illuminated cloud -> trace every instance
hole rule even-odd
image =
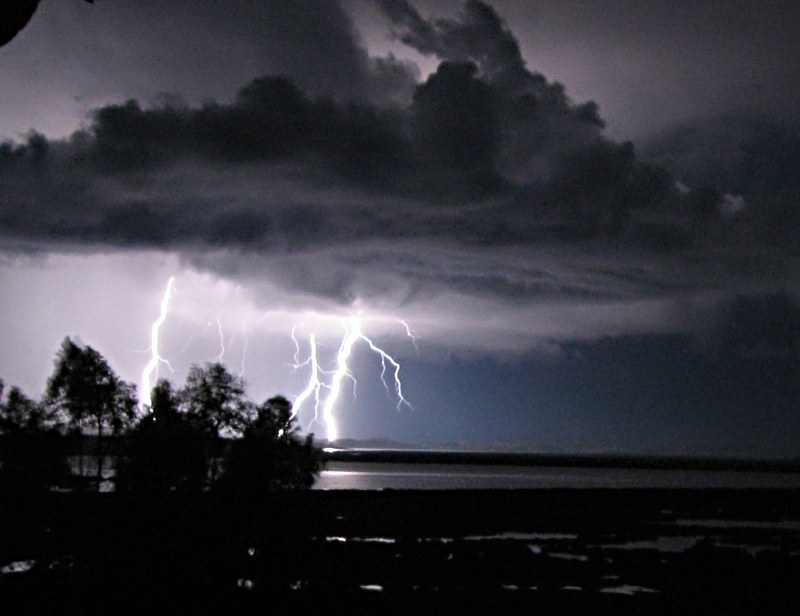
[[[23,142],[0,145],[0,239],[6,249],[29,253],[123,250],[155,250],[178,254],[191,267],[259,288],[278,288],[286,306],[343,312],[352,309],[423,311],[429,302],[440,301],[456,312],[461,299],[475,307],[493,302],[511,314],[558,303],[573,306],[680,299],[710,287],[721,293],[777,281],[792,268],[757,258],[743,275],[737,255],[742,243],[760,241],[748,235],[753,220],[724,220],[723,203],[680,193],[666,173],[639,161],[631,144],[617,144],[604,137],[596,105],[571,103],[562,86],[527,68],[516,40],[492,7],[471,0],[456,17],[427,21],[406,1],[377,2],[405,43],[443,62],[401,105],[397,96],[379,100],[368,94],[379,65],[408,86],[412,69],[390,58],[370,59],[358,44],[350,22],[335,2],[311,1],[302,17],[281,3],[271,3],[260,18],[272,24],[296,23],[305,41],[316,30],[331,32],[331,49],[307,48],[300,71],[286,70],[291,77],[262,77],[241,88],[232,102],[189,105],[170,97],[150,106],[134,101],[95,108],[90,125],[66,139],[48,139],[34,132]],[[359,85],[359,91],[328,89],[322,76]],[[559,326],[546,335],[596,335],[600,332]]]
[[[401,41],[441,63],[423,79],[408,61],[368,55],[338,3],[318,0],[306,3],[266,2],[245,39],[263,30],[276,36],[263,44],[284,63],[262,77],[242,79],[237,94],[211,101],[193,92],[96,106],[85,126],[67,138],[50,138],[38,133],[0,145],[0,222],[3,346],[27,351],[0,361],[0,375],[35,391],[61,337],[77,333],[100,348],[127,379],[138,381],[153,352],[147,349],[168,279],[175,278],[168,314],[161,326],[162,358],[176,359],[171,377],[180,380],[189,362],[222,359],[254,381],[255,395],[316,396],[315,383],[297,364],[292,334],[305,351],[319,350],[319,370],[332,371],[350,319],[357,318],[362,332],[398,361],[446,363],[453,358],[560,358],[582,345],[633,336],[682,335],[711,352],[728,344],[725,326],[742,301],[784,293],[790,306],[798,291],[796,217],[782,200],[769,206],[746,195],[747,207],[731,216],[722,195],[644,161],[632,145],[607,138],[597,104],[573,102],[562,85],[527,67],[516,38],[491,6],[469,1],[455,17],[427,20],[407,1],[375,1]],[[793,353],[794,343],[759,342],[766,332],[738,344],[746,353]],[[700,149],[697,156],[732,172],[743,167],[726,153]],[[213,38],[208,5],[203,4],[196,19],[200,39]],[[667,146],[652,157],[674,168]],[[762,313],[751,310],[740,319],[756,323]],[[121,26],[123,38],[139,31],[133,24]],[[403,321],[412,327],[420,344],[412,344]]]
[[[96,108],[90,125],[66,139],[51,140],[33,132],[25,142],[0,145],[0,236],[5,247],[23,254],[154,250],[179,255],[183,268],[210,273],[251,290],[253,309],[276,310],[295,315],[308,310],[343,317],[356,313],[385,318],[409,318],[430,338],[463,347],[527,349],[549,340],[588,339],[628,333],[688,331],[710,315],[692,308],[699,293],[723,297],[777,288],[792,278],[791,259],[748,256],[743,270],[740,249],[759,238],[748,237],[751,221],[722,217],[723,203],[679,192],[666,173],[639,162],[631,145],[606,140],[596,106],[572,104],[561,86],[527,69],[514,37],[491,6],[470,1],[455,18],[426,21],[405,1],[378,2],[404,42],[443,61],[438,70],[418,85],[405,105],[343,90],[333,98],[319,98],[302,75],[258,78],[241,89],[232,102],[190,106],[169,98],[152,107],[135,101]],[[307,19],[337,33],[337,62],[366,76],[376,66],[353,40],[351,26],[331,3],[317,2]],[[389,57],[381,66],[403,79],[411,74]],[[274,23],[298,17],[275,6]],[[307,58],[305,65],[333,75],[324,62]]]

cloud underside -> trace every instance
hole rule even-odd
[[[189,107],[174,99],[149,108],[135,101],[95,109],[90,126],[67,139],[51,141],[34,132],[25,143],[0,145],[0,237],[6,249],[25,252],[151,250],[177,252],[194,267],[255,284],[266,281],[301,303],[334,309],[417,310],[441,302],[443,311],[468,313],[471,304],[505,322],[509,331],[530,329],[538,310],[553,315],[555,304],[571,304],[575,320],[588,321],[583,306],[616,306],[670,300],[671,309],[658,309],[632,329],[678,328],[678,302],[691,303],[704,291],[726,295],[793,284],[791,262],[782,256],[764,257],[742,222],[721,219],[715,195],[678,195],[668,174],[638,161],[632,146],[606,140],[596,104],[572,104],[561,86],[526,68],[515,40],[494,10],[481,2],[467,2],[457,18],[426,21],[406,1],[377,1],[401,41],[442,61],[425,83],[414,83],[414,68],[390,58],[368,58],[359,49],[339,10],[334,12],[344,70],[326,68],[318,90],[309,85],[314,71],[294,71],[294,79],[266,76],[243,87],[232,103]],[[626,330],[620,312],[590,333]],[[558,337],[557,325],[542,336]]]

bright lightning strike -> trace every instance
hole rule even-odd
[[[339,396],[341,389],[341,382],[344,377],[350,375],[347,362],[355,342],[361,336],[360,323],[358,317],[351,317],[345,321],[345,328],[346,332],[337,356],[337,368],[333,375],[330,392],[323,408],[322,417],[328,429],[327,439],[331,442],[335,441],[338,437],[338,431],[337,426],[332,416],[332,410]]]
[[[153,324],[151,330],[151,358],[144,370],[142,378],[142,404],[147,407],[151,407],[151,382],[150,378],[154,370],[156,370],[160,362],[165,361],[159,354],[159,330],[161,326],[166,318],[169,300],[171,296],[174,281],[174,277],[170,277],[166,290],[160,305],[160,314],[157,320]]]
[[[218,327],[218,331],[220,338],[220,352],[216,360],[217,363],[222,363],[226,349],[225,350],[224,337],[221,320],[219,316],[216,320]]]
[[[337,354],[336,365],[329,387],[330,391],[322,408],[322,420],[327,428],[327,440],[333,443],[338,437],[338,428],[332,413],[341,393],[342,382],[345,377],[353,378],[347,365],[355,344],[359,340],[365,341],[372,350],[380,356],[382,365],[381,379],[388,392],[388,385],[386,381],[387,361],[393,368],[394,374],[395,390],[398,400],[397,407],[399,411],[405,405],[413,410],[412,406],[403,395],[401,381],[399,376],[400,364],[378,346],[361,331],[361,320],[357,317],[350,317],[343,321],[345,333]],[[299,364],[299,347],[293,327],[292,336],[296,346],[295,369],[311,363],[311,376],[306,388],[295,401],[294,410],[295,416],[303,403],[313,394],[315,398],[315,421],[319,418],[320,390],[324,385],[321,377],[323,373],[319,367],[315,337],[311,334],[310,339],[311,350],[309,359]],[[407,325],[405,326],[410,337],[415,341],[414,337]]]
[[[411,340],[415,349],[419,354],[419,349],[417,345],[417,340],[418,336],[411,328],[406,321],[401,319],[397,319],[405,328],[407,335]]]
[[[312,333],[310,336],[310,354],[309,359],[302,363],[298,363],[300,349],[295,336],[295,328],[292,329],[292,337],[295,342],[297,351],[294,366],[296,369],[304,366],[310,364],[311,368],[311,373],[307,387],[296,399],[294,404],[292,417],[296,416],[303,402],[313,394],[315,402],[315,410],[318,409],[320,401],[320,392],[322,385],[320,378],[320,371],[317,358],[316,338]],[[315,416],[314,421],[318,420],[318,416]]]
[[[373,352],[380,356],[382,368],[380,378],[388,394],[396,396],[398,412],[405,406],[413,411],[413,407],[403,394],[399,363],[364,334],[361,328],[361,317],[352,316],[341,321],[345,331],[335,358],[335,368],[328,371],[321,368],[316,334],[309,334],[309,356],[301,362],[301,348],[297,336],[297,326],[292,328],[291,336],[296,348],[293,366],[295,370],[308,367],[310,374],[306,387],[296,398],[293,405],[293,417],[297,416],[303,405],[314,404],[314,417],[309,426],[318,421],[325,425],[328,442],[338,440],[339,430],[333,413],[342,391],[343,381],[346,377],[353,381],[353,392],[357,384],[349,368],[348,363],[357,342],[362,339]],[[159,353],[159,330],[166,318],[174,282],[174,276],[169,281],[160,306],[161,310],[159,317],[153,324],[151,332],[151,358],[143,373],[143,407],[151,406],[151,378],[161,362],[168,363]],[[231,337],[227,347],[221,318],[218,314],[216,319],[219,347],[219,353],[215,361],[222,363],[226,354],[231,351],[235,336]],[[248,348],[247,322],[241,327],[244,340],[239,377],[244,374]],[[417,351],[417,335],[405,321],[398,319]],[[394,380],[393,393],[387,380],[387,372],[391,372]],[[193,335],[190,340],[213,326],[210,320],[202,331]],[[256,323],[256,325],[273,313],[267,312]],[[327,397],[323,392],[325,388]]]
[[[360,337],[365,340],[372,350],[381,356],[381,362],[382,366],[381,379],[388,391],[388,386],[385,379],[386,369],[386,362],[388,362],[393,366],[394,370],[395,390],[398,398],[397,409],[401,410],[403,404],[413,410],[412,406],[404,397],[402,393],[402,385],[399,376],[400,365],[389,355],[379,348],[367,337],[361,334]]]

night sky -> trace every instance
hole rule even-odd
[[[38,398],[61,340],[68,335],[99,350],[123,378],[141,386],[154,322],[171,276],[175,284],[161,332],[159,374],[180,387],[191,363],[221,360],[244,379],[257,402],[280,392],[295,401],[308,384],[313,335],[327,399],[348,320],[399,363],[405,404],[398,398],[387,362],[388,392],[381,382],[381,356],[357,339],[334,415],[341,437],[545,451],[796,457],[800,454],[800,207],[800,111],[800,6],[793,2],[635,1],[482,2],[378,0],[170,0],[104,1],[44,0],[26,28],[0,50],[0,226],[0,378]],[[298,415],[302,428],[324,437],[327,430],[306,400]]]

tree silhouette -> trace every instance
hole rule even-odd
[[[97,465],[96,478],[98,491],[100,486],[105,448],[105,441],[108,436],[118,436],[135,421],[137,404],[134,385],[123,381],[117,376],[100,353],[88,346],[78,346],[66,337],[56,358],[54,371],[47,383],[45,403],[52,412],[59,414],[71,433],[77,436],[81,445],[80,458],[80,473],[84,474],[84,443],[86,431],[96,432],[96,447]]]
[[[164,379],[159,379],[151,394],[152,406],[132,432],[127,436],[122,459],[118,467],[117,489],[140,492],[199,491],[205,484],[208,473],[208,462],[206,458],[207,435],[198,427],[192,424],[179,409],[179,400],[170,383]]]
[[[180,405],[188,420],[203,431],[208,436],[206,453],[210,463],[210,478],[213,484],[222,471],[220,457],[224,437],[241,435],[248,423],[252,414],[252,404],[245,399],[245,386],[242,379],[234,376],[220,363],[207,363],[202,366],[192,365],[187,376],[186,385],[179,391]]]
[[[67,472],[64,443],[61,434],[49,423],[47,414],[42,406],[24,395],[19,388],[13,386],[4,402],[2,399],[3,385],[0,380],[0,458],[2,462],[0,469],[0,487],[4,491],[13,491],[19,493],[37,493],[59,483]]]
[[[211,435],[240,434],[248,423],[252,406],[245,400],[245,386],[242,379],[231,374],[222,363],[206,363],[202,366],[192,365],[187,376],[186,385],[180,392],[181,403],[188,418],[202,426]]]
[[[322,468],[321,453],[313,444],[313,435],[308,435],[304,439],[299,436],[292,413],[292,405],[285,397],[276,396],[257,406],[255,418],[246,427],[242,438],[233,442],[225,471],[220,481],[222,489],[236,492],[243,496],[256,496],[272,490],[310,488]]]
[[[11,430],[19,428],[38,428],[44,425],[45,413],[41,406],[29,398],[17,387],[11,387],[5,402],[0,402],[0,430]],[[0,400],[4,392],[4,384],[0,379]]]

